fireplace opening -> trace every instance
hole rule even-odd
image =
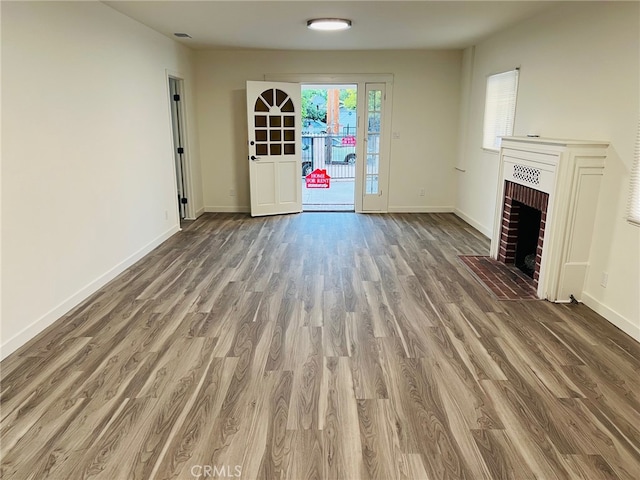
[[[533,283],[537,285],[540,276],[548,203],[548,194],[544,192],[506,180],[501,233],[497,259],[501,262],[523,268],[523,272],[532,277]]]
[[[533,278],[536,267],[536,256],[541,227],[542,211],[514,200],[513,204],[518,206],[519,216],[517,227],[517,236],[515,258],[515,266],[528,276]]]

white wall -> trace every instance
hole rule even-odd
[[[2,320],[2,354],[3,358],[180,228],[177,213],[166,69],[185,74],[188,91],[192,65],[190,50],[97,2],[2,2]],[[196,132],[192,132],[190,150],[198,173]]]
[[[640,341],[640,230],[624,220],[640,99],[640,82],[639,71],[640,55],[639,4],[635,2],[582,2],[578,4],[562,5],[489,38],[475,47],[469,114],[466,120],[467,137],[463,152],[466,172],[458,172],[458,192],[457,207],[461,215],[489,236],[491,232],[497,185],[498,155],[482,151],[481,146],[485,83],[486,75],[521,66],[514,135],[537,134],[546,137],[607,140],[611,143],[601,191],[584,302]],[[607,289],[600,286],[603,271],[610,274]]]
[[[197,80],[198,112],[205,207],[210,211],[249,211],[249,175],[248,171],[245,84],[246,80],[262,80],[265,74],[394,74],[392,128],[401,138],[392,140],[390,165],[389,210],[401,211],[452,210],[455,202],[455,170],[459,104],[461,51],[306,52],[296,51],[197,51]],[[235,189],[237,196],[229,196],[229,189]],[[419,197],[419,189],[425,189],[426,196]]]

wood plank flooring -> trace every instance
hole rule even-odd
[[[458,254],[487,255],[488,241],[452,214],[358,215],[351,213],[307,213],[296,215],[253,219],[241,214],[208,214],[193,223],[2,362],[0,443],[2,479],[178,479],[211,478],[273,479],[470,479],[640,479],[640,345],[583,305],[556,305],[541,301],[496,301],[458,260]]]

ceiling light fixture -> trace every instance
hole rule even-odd
[[[351,28],[352,24],[351,20],[346,19],[334,18],[318,18],[316,19],[311,19],[307,21],[307,27],[313,30],[328,31],[332,31],[345,30]]]

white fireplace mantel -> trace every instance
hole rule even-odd
[[[502,223],[505,181],[511,181],[549,194],[547,217],[537,293],[539,298],[543,298],[556,302],[568,302],[571,294],[579,301],[582,296],[587,269],[599,192],[609,143],[603,142],[555,139],[534,137],[503,137],[501,147],[497,197],[491,248],[491,257],[497,260]]]

